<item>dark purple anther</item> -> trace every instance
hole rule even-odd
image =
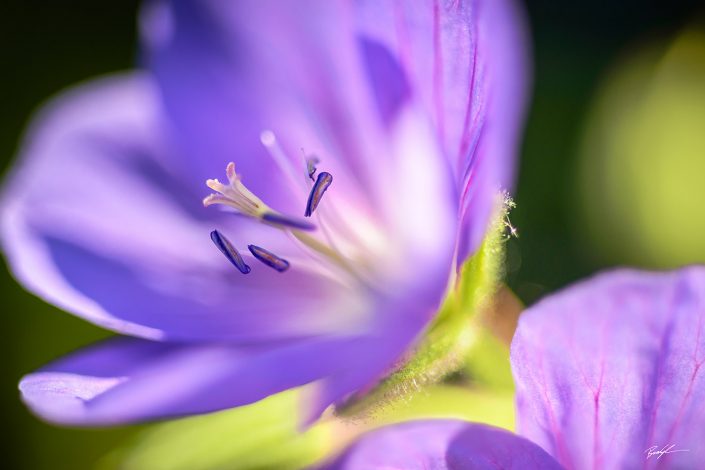
[[[268,212],[263,215],[262,218],[263,221],[296,229],[311,231],[316,229],[315,225],[307,221],[283,215],[283,214],[272,212]]]
[[[290,267],[290,263],[267,250],[263,248],[259,247],[255,245],[248,245],[248,248],[253,255],[259,260],[265,264],[280,272],[284,272]]]
[[[319,204],[324,194],[333,181],[333,178],[331,174],[327,172],[320,172],[313,186],[309,195],[305,213],[305,217],[310,217]]]
[[[244,274],[247,274],[252,270],[244,261],[239,253],[225,236],[216,230],[213,230],[210,234],[211,240],[226,257],[238,270]]]

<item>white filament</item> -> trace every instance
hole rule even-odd
[[[269,130],[263,130],[260,135],[261,142],[280,170],[286,177],[291,189],[295,196],[299,197],[302,193],[307,194],[307,189],[305,179],[300,177],[301,173],[296,171],[291,162],[279,144],[273,131]]]

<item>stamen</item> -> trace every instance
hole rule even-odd
[[[226,237],[216,230],[213,230],[210,234],[211,239],[216,246],[235,267],[243,274],[247,274],[252,270],[244,261],[242,257]]]
[[[242,184],[241,175],[237,174],[233,163],[229,163],[226,168],[227,184],[222,183],[216,179],[209,179],[205,184],[215,192],[204,198],[203,203],[206,207],[214,204],[223,205],[235,209],[236,213],[253,219],[273,227],[283,230],[312,251],[317,253],[354,276],[356,274],[348,259],[338,250],[325,228],[324,233],[328,243],[306,233],[319,227],[306,220],[285,215],[271,208],[256,196]],[[305,215],[309,218],[318,206],[324,193],[332,183],[332,175],[327,172],[318,172],[316,181],[312,185],[306,182],[306,176],[299,171],[298,178],[302,187],[310,186]],[[217,231],[212,231],[211,236],[212,240],[223,254],[243,273],[249,273],[250,269],[237,251],[228,240]],[[248,249],[257,259],[280,272],[286,271],[291,265],[288,261],[256,245],[248,245]],[[261,135],[263,143],[276,153],[281,152],[272,131],[266,131]],[[311,178],[315,175],[315,156],[306,163],[314,169],[310,174]]]
[[[312,181],[316,181],[314,177],[317,170],[316,166],[320,161],[319,157],[314,156],[312,156],[306,159],[307,172],[309,177]]]
[[[333,178],[331,174],[327,172],[320,172],[313,186],[309,195],[305,213],[305,217],[310,217],[318,206],[324,194],[332,182]]]
[[[253,256],[265,264],[280,272],[284,272],[290,267],[290,263],[267,250],[263,248],[259,247],[255,245],[248,245],[248,248],[253,255]]]
[[[291,228],[296,229],[311,231],[316,229],[315,225],[306,221],[284,215],[279,213],[273,212],[269,212],[262,215],[262,220],[273,224],[278,225],[286,226]]]

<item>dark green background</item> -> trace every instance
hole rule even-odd
[[[510,271],[507,281],[527,302],[598,269],[587,251],[578,246],[571,218],[575,198],[572,190],[575,149],[587,106],[606,68],[633,44],[656,38],[667,39],[703,12],[699,1],[566,1],[542,0],[527,2],[535,41],[535,92],[524,145],[513,221],[520,229],[521,237],[509,243],[509,261],[519,269]],[[33,112],[47,98],[69,85],[103,74],[132,67],[137,49],[135,25],[137,2],[6,0],[0,8],[0,104],[0,151],[3,172],[10,166],[23,130]],[[30,296],[11,279],[4,265],[0,273],[0,292],[2,296],[2,317],[0,399],[3,414],[0,465],[5,468],[40,469],[78,469],[91,467],[101,455],[129,434],[130,429],[89,431],[59,429],[41,423],[29,415],[18,399],[17,383],[20,376],[69,351],[103,337],[105,333]]]

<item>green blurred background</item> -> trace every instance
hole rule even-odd
[[[705,198],[705,31],[702,1],[624,0],[620,1],[566,2],[531,0],[527,2],[534,37],[535,85],[515,199],[519,207],[510,215],[521,236],[508,242],[507,282],[524,301],[530,304],[541,296],[604,267],[626,263],[647,267],[668,267],[693,262],[705,262],[705,221],[700,204]],[[2,111],[0,115],[0,151],[3,173],[10,165],[29,117],[43,101],[66,87],[95,76],[131,67],[137,54],[135,23],[137,2],[6,0],[0,8],[0,34]],[[58,429],[34,420],[20,403],[16,386],[20,376],[69,351],[103,337],[105,333],[32,297],[16,284],[3,266],[0,276],[3,315],[0,402],[2,409],[2,463],[4,468],[33,469],[88,469],[104,454],[131,434],[133,429],[87,431]]]

